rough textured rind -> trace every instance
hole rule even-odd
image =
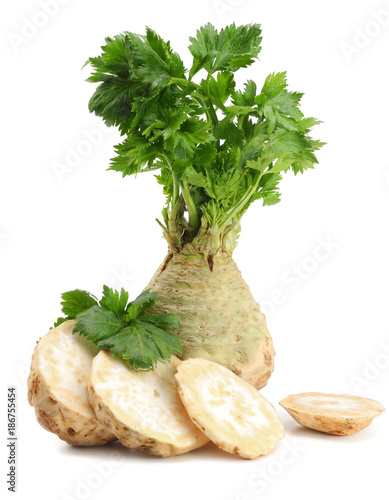
[[[209,439],[193,425],[184,408],[178,395],[174,380],[174,374],[180,361],[173,356],[170,363],[163,364],[159,362],[155,370],[147,372],[135,372],[129,369],[122,361],[115,359],[105,351],[101,351],[95,359],[88,389],[88,399],[99,421],[113,432],[119,439],[124,446],[139,449],[150,454],[163,457],[183,454],[200,447],[207,443]]]
[[[374,418],[384,411],[384,407],[377,401],[371,399],[343,394],[310,392],[291,395],[285,398],[279,403],[297,422],[306,427],[323,432],[336,435],[350,435],[360,431],[369,425]]]
[[[71,361],[77,364],[77,354],[82,350],[83,361],[91,366],[96,351],[90,350],[78,336],[72,334],[74,321],[68,321],[55,328],[39,340],[34,352],[28,382],[28,402],[34,407],[37,420],[43,427],[71,445],[80,446],[88,446],[105,444],[116,439],[115,435],[108,431],[96,418],[86,399],[86,383],[81,387],[89,373],[74,373],[74,369],[66,365],[67,352],[59,351],[63,359],[56,359],[53,355],[59,344],[64,343],[71,346],[73,356]],[[62,373],[68,384],[74,382],[74,388],[78,391],[85,391],[85,401],[79,401],[77,394],[73,394],[70,388],[61,386],[62,378],[54,376],[59,361],[64,364],[66,373],[62,369]]]
[[[239,378],[232,372],[220,364],[204,359],[189,359],[179,364],[175,377],[180,397],[192,421],[222,450],[249,459],[253,459],[266,454],[272,450],[278,441],[284,437],[284,428],[278,417],[274,408],[253,386]]]
[[[157,292],[159,300],[150,310],[149,314],[164,313],[173,313],[177,315],[181,324],[178,334],[183,343],[183,359],[202,357],[222,364],[258,389],[265,386],[274,368],[274,347],[266,324],[266,320],[230,254],[219,254],[212,259],[212,272],[204,256],[198,255],[171,254],[167,257],[154,276],[147,287]]]

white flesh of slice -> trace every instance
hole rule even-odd
[[[356,433],[369,425],[374,418],[384,411],[384,407],[377,401],[366,398],[344,394],[339,394],[311,392],[287,396],[280,403],[298,423],[306,427],[323,432],[339,435],[348,435]]]
[[[138,448],[151,454],[162,456],[168,456],[182,454],[199,447],[210,440],[191,422],[179,397],[175,384],[174,378],[179,360],[173,356],[170,363],[158,363],[156,370],[144,372],[136,372],[130,369],[126,363],[114,358],[107,352],[101,351],[94,361],[88,392],[89,400],[96,413],[98,419],[112,430],[124,445],[133,448]]]
[[[70,444],[87,446],[91,445],[104,444],[115,439],[115,436],[99,423],[87,399],[86,390],[92,367],[92,361],[98,351],[93,344],[78,335],[73,334],[74,321],[66,321],[40,339],[34,351],[28,385],[28,397],[30,404],[34,406],[38,422],[45,428]]]
[[[272,450],[278,441],[284,437],[284,429],[273,406],[251,385],[220,364],[204,359],[197,358],[184,361],[178,366],[178,371],[175,377],[181,398],[191,419],[218,447],[227,452],[251,459],[267,453]]]

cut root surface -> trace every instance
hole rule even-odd
[[[298,423],[306,427],[323,432],[338,435],[351,435],[363,429],[369,425],[374,418],[384,411],[384,407],[377,401],[371,399],[344,394],[339,394],[311,392],[291,395],[283,399],[280,403]]]
[[[93,368],[88,391],[89,401],[94,409],[99,420],[111,429],[125,446],[133,448],[138,448],[151,454],[162,456],[179,455],[204,445],[209,440],[192,422],[188,416],[178,394],[174,378],[179,360],[173,357],[170,363],[163,364],[159,363],[155,370],[146,372],[135,372],[129,369],[126,363],[114,358],[105,351],[101,351],[93,362]]]
[[[87,399],[86,390],[92,367],[92,361],[98,350],[90,343],[78,335],[73,335],[74,321],[66,321],[39,340],[34,352],[28,384],[28,397],[30,404],[34,407],[38,422],[46,429],[56,434],[69,444],[86,446],[104,444],[115,439],[115,435],[99,423]]]
[[[244,381],[222,365],[208,360],[198,358],[185,360],[178,367],[178,372],[175,376],[180,396],[191,419],[219,448],[229,453],[250,459],[266,454],[272,450],[278,441],[284,437],[284,428],[278,417],[274,408],[253,386]]]

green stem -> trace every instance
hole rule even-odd
[[[172,175],[173,189],[173,193],[172,198],[171,205],[173,208],[176,204],[178,199],[179,193],[179,188],[174,171],[172,169]]]
[[[209,112],[210,117],[212,125],[212,130],[214,131],[218,124],[218,119],[216,113],[216,112],[211,101],[209,97],[205,97],[205,103]]]
[[[169,158],[166,154],[162,154],[170,170],[172,175],[173,187],[173,191],[171,203],[171,207],[175,206],[178,199],[179,193],[179,186],[173,169]]]
[[[221,227],[226,226],[244,207],[248,203],[251,198],[256,192],[258,188],[258,185],[263,174],[264,173],[259,173],[258,177],[255,183],[246,193],[240,200],[238,204],[234,207],[227,211],[226,214],[227,218],[222,221]]]
[[[200,87],[198,86],[200,85],[196,84],[190,80],[184,79],[186,78],[181,78],[171,77],[169,81],[169,84],[175,84],[177,85],[186,87],[187,86],[190,84],[195,86],[196,87]]]
[[[195,204],[191,196],[189,191],[188,184],[184,181],[182,181],[182,194],[188,211],[189,217],[188,223],[189,227],[195,231],[199,230],[200,224],[200,218]]]
[[[205,108],[206,115],[209,122],[211,122],[211,129],[213,133],[218,124],[218,119],[216,113],[212,104],[209,98],[201,92],[195,91],[192,95],[195,100]]]
[[[216,113],[216,112],[210,98],[210,91],[209,87],[210,83],[210,79],[211,75],[209,74],[208,74],[206,82],[206,86],[207,92],[206,101],[209,107],[210,114],[211,116],[211,120],[214,127],[217,127],[218,123],[218,119]]]
[[[149,172],[159,170],[162,168],[160,166],[156,166],[154,167],[147,167],[142,169],[136,172],[138,173],[136,174],[140,173]]]
[[[244,120],[246,115],[237,115],[239,116],[238,119],[237,127],[240,129],[242,129]]]
[[[212,132],[214,132],[218,124],[218,119],[213,105],[210,99],[209,94],[209,79],[211,75],[208,75],[207,80],[207,94],[205,95],[201,90],[201,86],[189,80],[182,78],[171,77],[168,84],[175,84],[184,87],[188,86],[190,84],[194,86],[197,90],[193,93],[193,97],[197,93],[201,100],[207,111],[206,112],[208,120],[211,121],[212,127]]]

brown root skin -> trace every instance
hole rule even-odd
[[[258,389],[265,386],[274,368],[274,350],[272,341],[266,325],[265,317],[261,312],[230,253],[221,253],[213,256],[210,265],[209,258],[199,254],[170,253],[147,286],[158,293],[159,301],[149,310],[150,314],[161,313],[173,313],[177,315],[181,324],[178,334],[183,343],[183,359],[200,357],[217,362],[225,366]]]

